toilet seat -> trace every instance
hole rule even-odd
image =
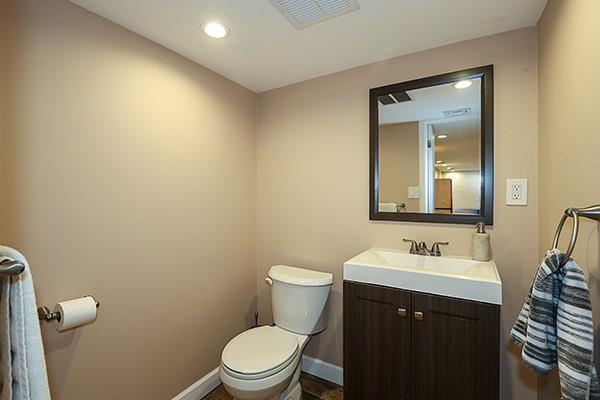
[[[275,374],[283,370],[293,362],[300,350],[297,336],[274,326],[263,326],[243,332],[232,339],[226,346],[222,354],[222,366],[226,369],[228,374],[238,379],[251,380],[261,379]]]

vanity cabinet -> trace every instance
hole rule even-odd
[[[491,400],[499,398],[499,330],[500,306],[368,284],[344,281],[344,400],[365,400],[369,399],[388,400]]]
[[[409,316],[411,300],[411,292],[371,285],[352,283],[344,281],[344,400],[389,399],[410,399],[411,375],[410,365],[411,361],[411,322]]]

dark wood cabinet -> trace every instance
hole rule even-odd
[[[345,360],[344,365],[344,400],[375,399],[387,399],[410,400],[410,371],[407,367],[411,364],[410,321],[408,315],[410,311],[411,295],[408,291],[344,282],[344,331],[347,332],[344,337]]]
[[[499,399],[499,306],[367,284],[344,281],[344,396],[346,400],[365,400],[369,399],[388,400],[464,400]]]
[[[499,306],[413,292],[412,297],[413,310],[424,313],[421,321],[413,318],[411,339],[413,382],[413,398],[418,400],[451,399],[463,400],[498,399],[499,390]]]

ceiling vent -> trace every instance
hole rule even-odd
[[[296,29],[301,29],[351,12],[359,10],[360,7],[357,0],[269,0],[288,20]]]
[[[466,107],[466,108],[444,111],[443,113],[446,118],[461,116],[470,115],[472,112],[471,107]]]

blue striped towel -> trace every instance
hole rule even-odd
[[[561,263],[565,256],[557,248],[547,252],[538,270],[522,309],[511,331],[512,339],[522,346],[522,361],[529,367],[539,373],[548,373],[558,361],[562,400],[576,400],[600,399],[600,386],[593,360],[593,341],[594,335],[590,294],[585,276],[580,266],[571,259],[561,268]]]

